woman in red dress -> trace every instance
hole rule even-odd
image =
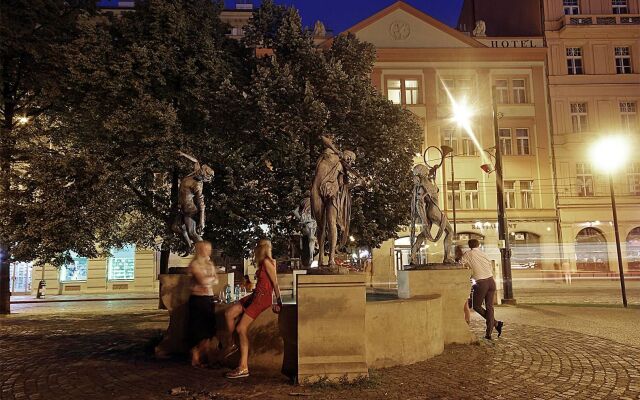
[[[249,348],[248,329],[251,324],[262,312],[271,307],[274,313],[279,313],[282,307],[280,292],[277,281],[276,264],[272,256],[272,248],[270,240],[260,240],[254,251],[254,260],[258,268],[256,275],[257,281],[253,293],[228,308],[225,313],[225,318],[229,334],[227,340],[225,353],[226,357],[235,352],[238,348],[233,342],[233,330],[237,332],[239,338],[240,360],[238,367],[234,370],[226,374],[227,378],[235,379],[249,376],[248,361]],[[276,292],[277,304],[272,304],[272,291]],[[236,325],[236,320],[239,316],[239,321]]]

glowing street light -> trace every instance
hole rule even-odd
[[[474,111],[469,105],[466,98],[462,98],[459,102],[452,98],[451,100],[452,104],[453,112],[453,119],[457,124],[460,127],[470,130],[471,120],[474,115]]]
[[[591,146],[590,151],[591,160],[596,167],[608,174],[615,235],[617,255],[623,306],[627,308],[627,301],[621,250],[615,195],[613,181],[613,173],[617,171],[626,164],[629,154],[630,143],[624,136],[618,135],[602,137]]]

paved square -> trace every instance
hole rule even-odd
[[[129,311],[115,315],[109,309],[88,314],[61,312],[46,315],[18,314],[0,318],[0,399],[177,399],[278,399],[291,398],[334,399],[640,399],[640,346],[628,344],[636,337],[616,341],[570,330],[553,328],[539,322],[547,320],[550,326],[565,316],[552,308],[499,307],[496,314],[519,322],[508,322],[503,338],[490,342],[482,341],[477,345],[448,347],[444,354],[428,361],[409,366],[374,371],[370,382],[340,387],[323,385],[302,388],[291,385],[276,371],[252,371],[252,376],[244,381],[229,381],[223,378],[224,369],[192,369],[185,360],[155,361],[151,355],[151,342],[165,326],[167,318],[163,311]],[[612,310],[624,316],[637,317],[637,310]],[[474,317],[473,329],[479,336],[482,332],[482,322]],[[589,308],[572,308],[569,313],[579,315]],[[185,387],[173,395],[171,389]]]

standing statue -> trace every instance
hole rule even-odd
[[[300,222],[302,235],[301,238],[301,246],[302,250],[301,259],[301,263],[304,268],[309,268],[313,260],[316,246],[316,236],[317,224],[311,212],[311,201],[310,197],[306,197],[300,202],[299,206],[292,212]]]
[[[428,165],[425,155],[425,165],[419,164],[413,168],[414,186],[411,208],[411,265],[418,265],[418,253],[425,239],[434,242],[438,242],[444,233],[444,258],[443,263],[455,263],[451,253],[453,230],[446,215],[442,212],[438,205],[439,189],[435,183],[437,170],[441,167],[446,155],[439,149],[441,155],[441,159],[440,163],[432,167]],[[422,230],[416,238],[416,224],[422,224]],[[434,224],[438,227],[438,231],[434,238],[432,234],[431,229]]]
[[[350,183],[351,178],[359,179],[358,175],[351,169],[356,157],[354,152],[348,150],[343,152],[339,151],[328,136],[321,136],[321,140],[324,146],[324,150],[317,162],[311,190],[311,207],[313,217],[320,227],[317,236],[319,247],[318,265],[322,268],[324,255],[325,235],[328,235],[329,245],[329,260],[328,267],[335,268],[335,254],[337,243],[337,228],[340,227],[341,236],[340,241],[340,247],[346,245],[349,234],[350,217],[351,211]]]
[[[182,235],[189,249],[186,255],[192,252],[194,247],[194,243],[202,241],[202,235],[205,225],[205,205],[203,193],[203,182],[211,182],[214,175],[213,169],[206,165],[201,166],[197,159],[179,151],[180,155],[194,162],[194,171],[183,178],[180,182],[179,188],[178,213],[171,227],[173,232]],[[198,219],[196,223],[196,216]]]

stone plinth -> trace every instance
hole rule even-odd
[[[361,274],[349,275],[298,275],[297,280],[298,329],[298,383],[305,384],[316,382],[322,379],[336,381],[345,379],[349,381],[368,376],[366,345],[365,315],[366,307],[365,276]]]
[[[163,336],[162,342],[155,348],[155,353],[158,358],[163,358],[173,354],[185,353],[189,350],[186,338],[188,322],[188,302],[191,292],[191,276],[184,274],[160,274],[159,278],[161,290],[160,294],[161,300],[170,314],[169,325],[166,332]]]
[[[442,318],[442,299],[439,294],[429,296],[419,296],[404,300],[372,301],[366,303],[366,338],[367,364],[369,368],[383,368],[401,365],[407,365],[426,360],[442,353],[444,349]]]
[[[471,287],[469,270],[460,268],[430,270],[426,269],[420,270],[404,270],[398,272],[398,297],[408,299],[417,296],[441,295],[442,299],[442,320],[444,339],[445,344],[457,343],[462,344],[468,344],[474,342],[474,337],[464,319],[464,303],[469,297]]]

